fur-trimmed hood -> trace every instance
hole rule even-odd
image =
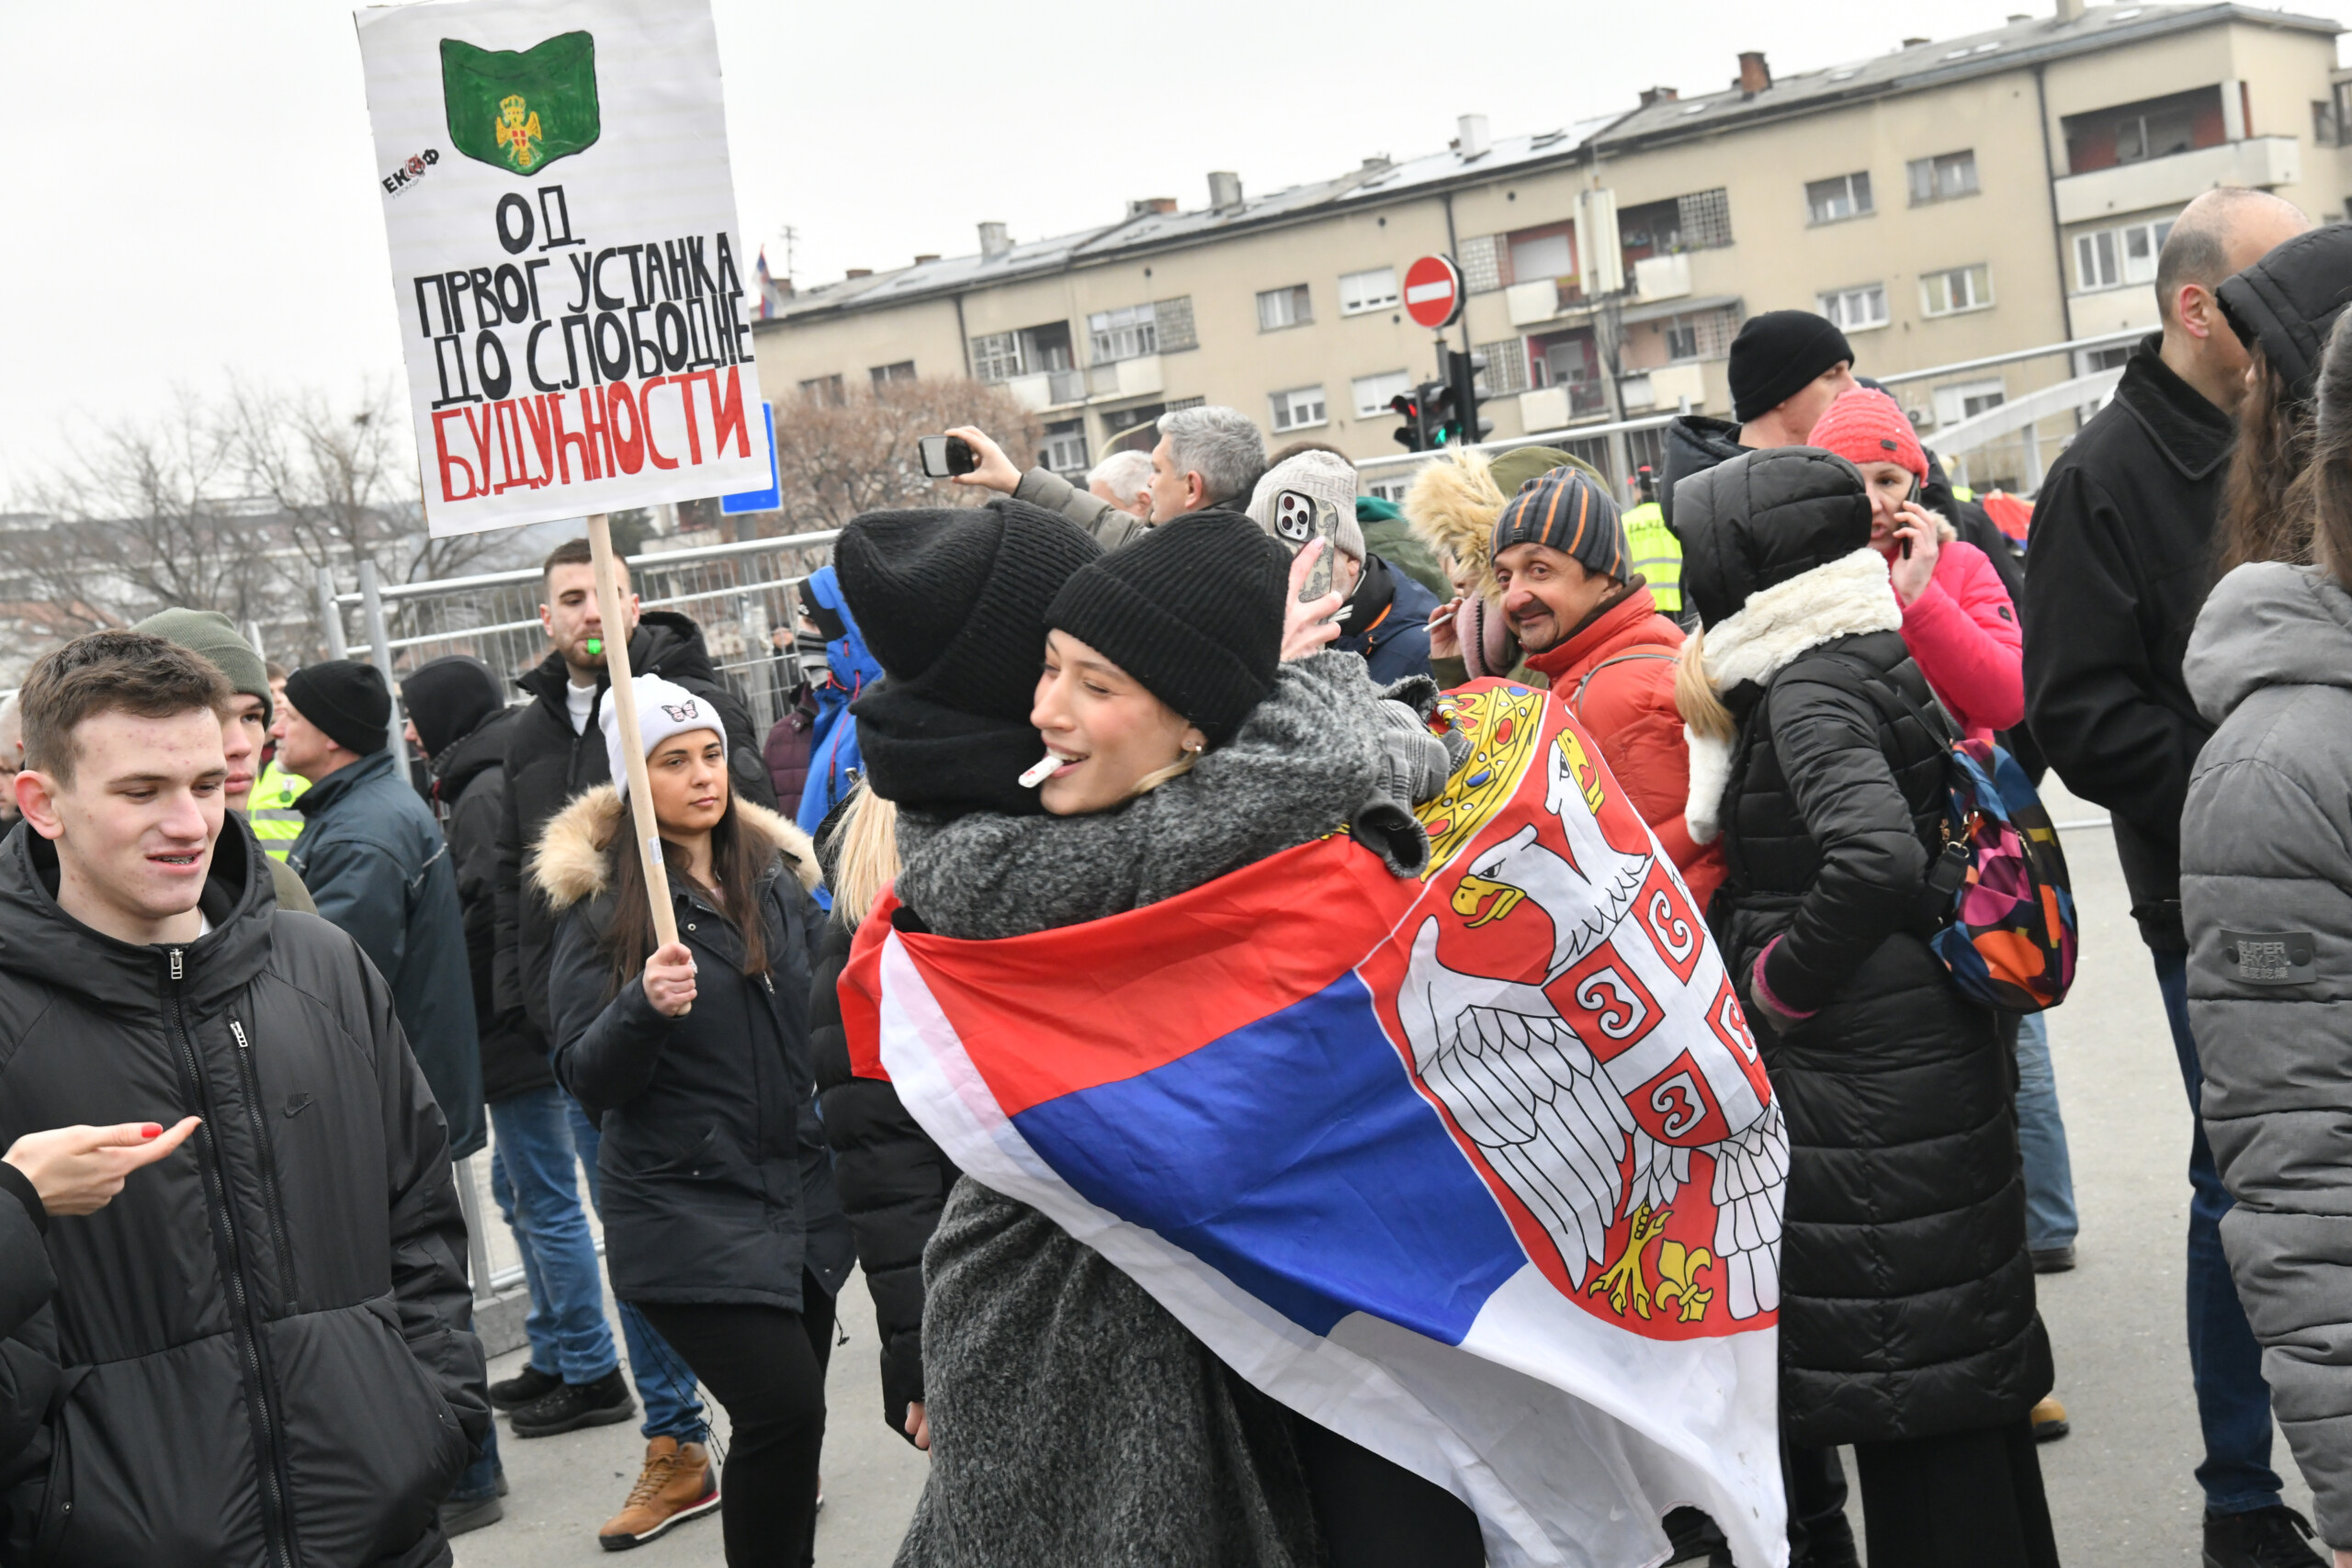
[[[607,847],[619,828],[625,808],[616,787],[607,783],[582,793],[551,818],[524,868],[535,886],[558,912],[603,895],[610,884]],[[734,807],[746,829],[765,836],[780,852],[803,888],[813,891],[821,882],[817,856],[809,836],[786,818],[738,796]]]
[[[1781,670],[1810,649],[1849,635],[1902,629],[1903,610],[1890,584],[1888,560],[1867,546],[1750,595],[1740,610],[1704,632],[1701,660],[1709,683],[1720,697],[1744,685],[1765,686]],[[1722,797],[1729,778],[1734,742],[1700,735],[1686,726],[1685,736],[1690,753],[1690,787],[1685,820],[1694,842],[1708,843],[1717,837]]]
[[[1478,593],[1498,600],[1501,592],[1491,570],[1490,547],[1493,526],[1507,501],[1490,473],[1490,461],[1484,453],[1455,447],[1422,468],[1408,490],[1402,505],[1412,532],[1436,551],[1476,570]]]

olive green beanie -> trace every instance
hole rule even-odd
[[[131,629],[157,637],[209,660],[221,671],[236,693],[258,697],[262,705],[262,717],[265,728],[274,721],[274,706],[265,662],[260,653],[240,635],[231,619],[221,612],[179,608],[166,609],[136,624]]]

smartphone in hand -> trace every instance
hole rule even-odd
[[[978,457],[969,443],[959,435],[922,435],[917,440],[922,470],[926,477],[936,479],[955,477],[974,472],[978,467]]]

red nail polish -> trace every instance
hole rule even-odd
[[[145,1123],[141,1130],[141,1135],[146,1139],[153,1139],[160,1135],[163,1130],[159,1124],[152,1123]]]

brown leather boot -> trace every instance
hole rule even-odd
[[[628,1496],[622,1510],[599,1529],[599,1544],[607,1551],[625,1551],[657,1538],[677,1524],[717,1510],[721,1501],[706,1445],[698,1442],[681,1443],[667,1436],[650,1440],[639,1477]]]
[[[2032,1433],[2035,1442],[2047,1442],[2065,1437],[2070,1430],[2070,1423],[2065,1407],[2053,1393],[2043,1397],[2033,1408],[2031,1415]]]

